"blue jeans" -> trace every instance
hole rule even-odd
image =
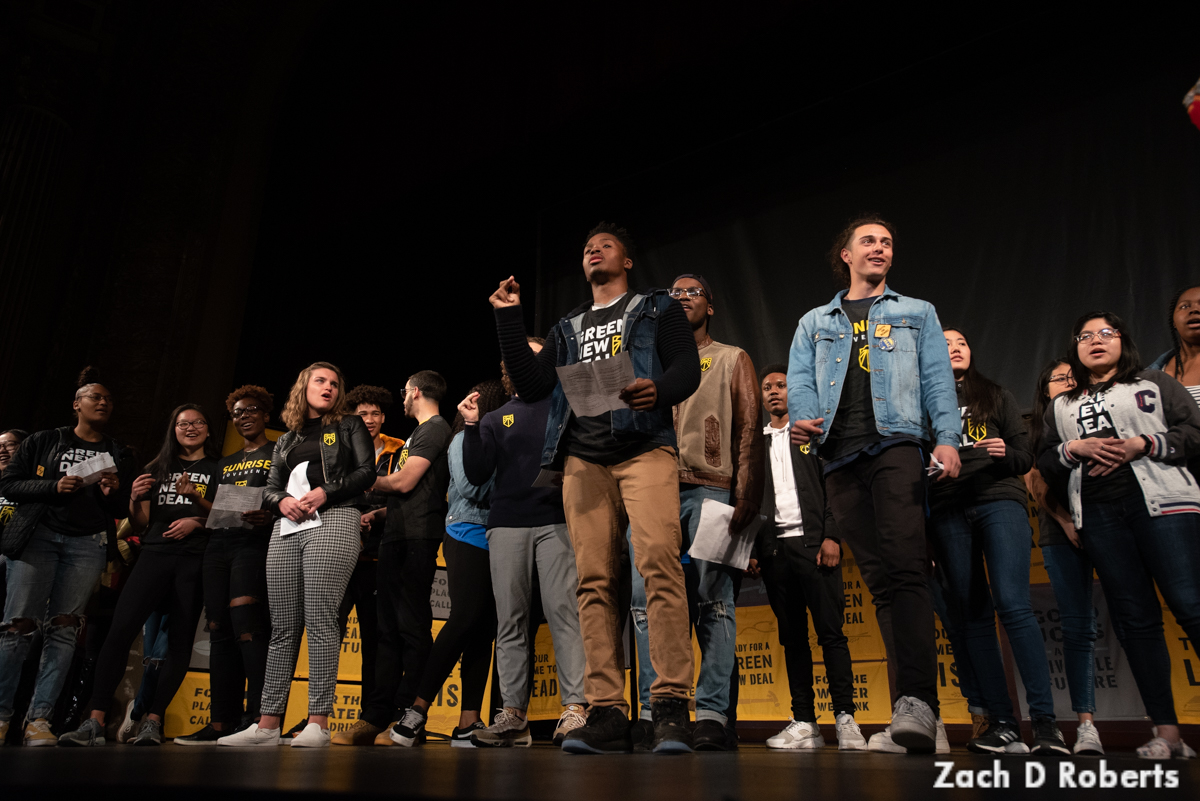
[[[725,566],[701,560],[690,559],[683,565],[688,597],[689,615],[694,626],[701,653],[701,664],[695,691],[697,720],[711,719],[726,724],[730,693],[730,677],[734,668],[736,652],[736,622],[733,571]],[[635,566],[632,572],[632,590],[631,607],[638,652],[639,678],[638,685],[642,718],[650,719],[650,688],[657,675],[651,664],[646,608],[647,603],[644,583]],[[680,515],[684,553],[690,548],[698,527],[703,499],[710,498],[728,504],[730,500],[730,490],[701,485],[680,484]],[[629,556],[633,559],[632,541]]]
[[[134,719],[140,718],[153,705],[161,664],[167,658],[169,639],[168,634],[169,614],[156,610],[148,618],[143,628],[143,660],[144,668],[140,685],[135,700],[133,712]]]
[[[1042,546],[1044,565],[1054,591],[1059,613],[1064,660],[1073,711],[1077,713],[1095,713],[1094,673],[1094,650],[1097,631],[1093,593],[1093,564],[1086,552],[1075,548],[1068,543]]]
[[[14,714],[13,703],[23,664],[30,648],[33,633],[23,634],[10,630],[13,621],[20,619],[31,620],[42,629],[44,642],[34,692],[27,715],[29,720],[51,717],[71,664],[84,610],[105,564],[107,539],[103,533],[82,537],[67,537],[40,525],[35,529],[19,558],[8,558],[7,589],[4,615],[0,633],[0,721],[12,720]]]
[[[1082,541],[1100,579],[1108,606],[1147,712],[1155,724],[1177,725],[1171,682],[1171,664],[1163,633],[1161,604],[1155,591],[1155,584],[1191,642],[1200,644],[1200,516],[1184,513],[1150,518],[1141,492],[1109,502],[1084,502]]]
[[[955,678],[951,681],[957,684],[960,694],[968,701],[968,711],[972,714],[988,714],[988,709],[977,680],[967,647],[964,630],[965,626],[957,606],[951,609],[946,600],[946,581],[943,569],[938,565],[929,581],[930,594],[934,609],[947,632],[954,658],[953,667]]]
[[[1031,608],[1029,582],[1032,535],[1025,508],[1017,501],[1001,500],[936,513],[930,520],[928,528],[938,563],[944,570],[946,599],[953,618],[957,609],[971,665],[990,716],[1015,723],[997,637],[993,608],[1004,626],[1025,689],[1031,717],[1055,717],[1048,665],[1040,628]]]

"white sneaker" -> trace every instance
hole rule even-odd
[[[300,734],[293,738],[291,746],[297,748],[322,748],[331,746],[331,735],[328,729],[321,728],[318,724],[310,722]]]
[[[825,744],[819,728],[815,722],[799,722],[791,719],[788,725],[777,735],[766,740],[766,746],[773,749],[790,750],[817,750],[823,748]]]
[[[221,737],[217,741],[217,746],[242,747],[275,747],[279,745],[281,729],[260,729],[256,722],[243,731]]]
[[[1104,755],[1104,750],[1097,729],[1092,721],[1084,721],[1079,723],[1076,733],[1076,741],[1073,748],[1073,753],[1077,755]]]
[[[890,726],[883,731],[872,735],[867,744],[867,750],[875,752],[907,754],[909,750],[893,742],[891,738]],[[935,753],[941,755],[950,753],[950,748],[943,721],[939,717],[936,724]]]
[[[867,742],[853,716],[844,712],[836,715],[836,731],[839,751],[854,751],[867,749]]]
[[[127,705],[125,717],[121,727],[118,731],[116,738],[118,743],[125,743],[132,739],[136,736],[138,721],[134,719],[133,712],[136,701],[131,699]]]
[[[1196,758],[1196,752],[1181,740],[1174,744],[1164,738],[1157,735],[1157,727],[1152,727],[1153,739],[1136,749],[1136,753],[1140,758],[1149,759],[1169,759],[1174,758],[1189,759]]]

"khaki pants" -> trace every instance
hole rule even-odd
[[[636,567],[645,581],[651,664],[658,675],[651,688],[651,698],[689,699],[694,669],[684,576],[680,562],[681,533],[677,458],[670,448],[662,447],[608,468],[571,456],[566,461],[563,487],[564,506],[578,573],[578,608],[586,662],[584,689],[588,703],[597,706],[616,706],[628,714],[628,705],[624,699],[624,656],[621,635],[624,610],[618,607],[618,583],[621,575],[626,518],[630,527]]]

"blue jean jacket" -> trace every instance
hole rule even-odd
[[[666,290],[661,289],[626,296],[621,350],[629,352],[635,377],[657,379],[663,372],[657,349],[657,320],[671,300]],[[611,412],[612,435],[617,440],[646,439],[658,444],[677,447],[672,408],[668,407],[645,411],[634,411],[625,407]],[[570,418],[570,406],[560,383],[555,386],[552,394],[541,464],[543,468],[561,470],[565,454],[560,453],[560,446]],[[591,307],[587,304],[578,308],[558,322],[551,333],[555,338],[558,367],[578,362],[579,342],[584,314]]]
[[[884,436],[903,434],[958,448],[961,425],[954,380],[945,339],[934,307],[928,302],[904,296],[887,288],[869,309],[867,334],[870,345],[870,380],[877,430]],[[801,318],[790,351],[788,373],[788,410],[791,421],[824,418],[819,444],[824,442],[835,418],[847,369],[852,361],[852,326],[842,308],[843,290],[827,305],[813,309]],[[887,337],[875,337],[877,325],[891,326]]]
[[[451,479],[448,491],[449,508],[445,523],[447,527],[455,523],[463,522],[486,525],[489,510],[488,503],[494,482],[494,475],[481,487],[471,484],[466,477],[463,465],[463,445],[464,433],[460,431],[452,439],[448,452],[448,461]]]

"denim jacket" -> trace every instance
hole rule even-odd
[[[902,434],[958,448],[961,424],[953,374],[940,322],[932,303],[903,296],[887,287],[870,308],[867,333],[870,344],[870,379],[877,430],[884,436]],[[789,417],[792,421],[824,418],[819,443],[823,443],[833,424],[848,366],[852,363],[852,326],[842,309],[843,289],[827,305],[813,309],[801,318],[791,347],[787,377]],[[887,337],[875,337],[878,325],[890,326]],[[889,339],[892,349],[881,347]]]
[[[463,466],[463,448],[464,432],[459,431],[452,439],[448,452],[448,462],[451,479],[448,492],[449,508],[445,522],[447,527],[454,523],[466,522],[486,526],[489,511],[488,504],[494,480],[494,475],[481,487],[471,484],[467,478]]]

